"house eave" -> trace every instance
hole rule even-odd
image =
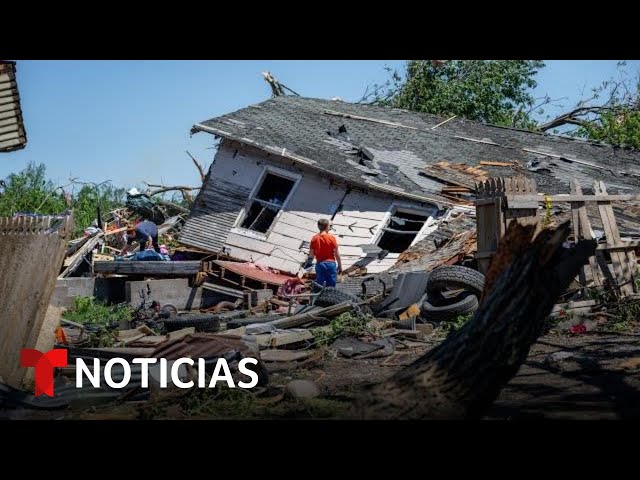
[[[442,197],[417,194],[407,192],[399,188],[386,185],[382,185],[372,181],[359,181],[332,171],[328,171],[320,167],[317,161],[296,154],[286,149],[262,144],[246,137],[241,137],[228,132],[224,130],[209,126],[199,123],[195,123],[191,129],[191,133],[203,132],[211,134],[257,148],[268,153],[290,160],[298,164],[303,165],[316,171],[361,188],[369,189],[414,201],[433,204],[441,210],[443,205],[450,206],[458,205],[454,202],[446,199]]]

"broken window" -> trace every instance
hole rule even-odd
[[[252,197],[250,203],[240,227],[246,229],[262,233],[266,233],[291,192],[295,183],[294,180],[271,173],[267,173],[264,177],[260,186],[257,191]]]
[[[396,210],[391,216],[387,224],[382,230],[382,235],[377,243],[378,247],[391,253],[401,253],[409,248],[423,227],[428,218],[428,216]]]

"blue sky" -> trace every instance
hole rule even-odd
[[[383,82],[387,77],[384,67],[401,68],[404,62],[399,60],[361,61],[90,61],[18,61],[18,82],[28,139],[26,149],[0,156],[0,178],[22,169],[31,161],[46,163],[49,178],[60,184],[67,183],[69,177],[99,182],[108,179],[120,187],[140,186],[142,182],[199,185],[198,175],[184,150],[188,150],[207,165],[213,157],[213,137],[202,133],[190,137],[189,130],[193,124],[270,98],[270,89],[261,76],[262,71],[269,70],[283,83],[304,96],[324,98],[340,97],[346,101],[359,100],[368,85]],[[539,73],[537,95],[549,94],[553,97],[569,97],[565,104],[573,104],[579,99],[581,88],[592,86],[616,73],[616,61],[548,61],[546,67]],[[628,62],[633,72],[640,67],[640,61]]]

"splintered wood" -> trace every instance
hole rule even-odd
[[[568,202],[571,206],[571,219],[575,241],[591,240],[595,237],[587,214],[586,203],[595,204],[602,222],[606,243],[599,245],[595,254],[588,259],[588,266],[579,271],[579,283],[585,287],[592,281],[595,288],[610,287],[618,296],[627,297],[637,292],[634,276],[638,267],[634,250],[638,247],[638,242],[622,242],[611,201],[635,200],[636,195],[608,195],[606,187],[602,181],[594,181],[594,195],[584,195],[580,186],[576,180],[571,181],[571,195],[539,195],[534,180],[523,178],[491,178],[476,184],[476,211],[478,246],[476,257],[480,271],[486,271],[490,259],[497,249],[499,243],[510,223],[514,221],[520,224],[540,224],[537,213],[539,204],[549,205],[553,202]],[[610,258],[610,265],[607,265],[606,253]]]
[[[476,257],[480,271],[486,272],[491,258],[497,250],[499,242],[509,225],[515,221],[520,224],[534,224],[538,222],[537,211],[537,202],[528,202],[520,201],[519,197],[526,195],[537,195],[537,187],[534,180],[521,177],[514,178],[491,178],[476,184],[475,189],[477,197],[476,204],[477,239],[477,250]]]

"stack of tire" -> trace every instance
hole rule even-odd
[[[484,275],[473,269],[461,266],[442,266],[430,272],[427,284],[427,298],[421,308],[421,316],[427,321],[439,322],[453,320],[459,316],[475,312],[479,305],[479,301],[484,285]],[[452,296],[446,292],[460,291]]]

